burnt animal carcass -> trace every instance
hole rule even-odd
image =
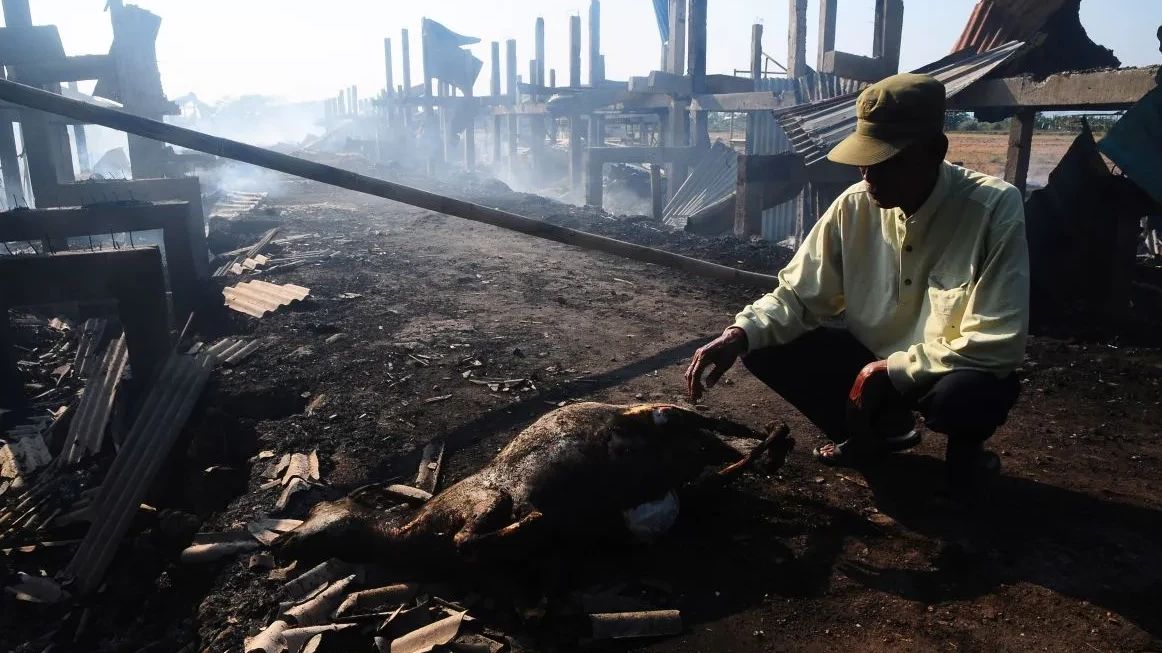
[[[765,452],[768,461],[779,465],[793,444],[784,425],[764,439],[738,425],[666,404],[623,406],[595,403],[579,403],[552,411],[521,432],[483,468],[436,495],[411,515],[395,508],[386,512],[367,505],[354,496],[317,505],[303,524],[277,542],[280,557],[314,559],[334,556],[352,560],[419,565],[485,561],[517,560],[553,545],[576,545],[624,535],[647,506],[666,512],[676,489],[698,482],[727,480]],[[739,440],[748,441],[750,446],[739,447]]]

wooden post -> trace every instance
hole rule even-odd
[[[875,0],[873,27],[873,43],[872,54],[873,58],[882,58],[884,51],[884,44],[885,6],[886,0]]]
[[[46,116],[25,111],[20,118],[21,134],[26,164],[34,202],[40,205],[50,205],[53,189],[62,179],[73,182],[71,156],[68,146],[67,130],[65,125],[51,125]],[[28,0],[2,0],[6,27],[33,27]],[[59,93],[59,84],[41,86],[40,88]],[[16,177],[19,178],[19,165],[11,166]],[[139,139],[130,138],[131,143]],[[25,205],[29,203],[25,197]]]
[[[807,5],[809,0],[789,0],[788,56],[787,61],[788,76],[797,79],[805,76],[807,68],[806,59]]]
[[[692,79],[692,89],[694,94],[705,93],[707,24],[707,0],[690,0],[689,31],[689,37],[688,41],[689,51],[688,69]],[[708,112],[700,111],[694,115],[694,144],[700,147],[709,147],[708,118]]]
[[[819,27],[819,38],[817,62],[817,70],[823,69],[825,51],[835,51],[837,0],[821,0],[820,4]]]
[[[686,0],[669,0],[669,24],[670,44],[667,52],[666,71],[674,74],[685,75],[686,53],[686,47],[685,43],[687,26]]]
[[[1035,125],[1036,113],[1034,109],[1022,109],[1011,119],[1004,179],[1018,188],[1023,194],[1026,189],[1027,175],[1030,162],[1031,146]]]
[[[405,101],[411,96],[411,68],[409,38],[409,34],[407,29],[401,29],[401,42],[402,72],[403,86],[401,96],[401,103],[400,107],[403,114],[403,125],[406,127],[410,126],[410,107]]]
[[[662,177],[662,166],[655,164],[651,164],[649,170],[650,178],[651,200],[651,215],[655,221],[662,221],[665,205],[664,196],[665,196]]]
[[[762,195],[762,183],[752,183],[754,163],[758,159],[753,159],[748,155],[738,155],[734,230],[734,234],[739,237],[746,237],[761,233]]]
[[[898,73],[902,40],[903,20],[904,7],[903,0],[886,0],[884,4],[884,10],[882,44],[882,52],[881,56],[886,66],[885,73],[892,74]]]
[[[490,59],[491,66],[490,95],[494,101],[500,98],[502,85],[501,78],[500,43],[494,40],[491,44]],[[492,136],[492,152],[491,161],[494,166],[499,164],[501,159],[502,125],[502,117],[494,114],[491,118]]]
[[[556,79],[556,69],[549,69],[549,79],[548,86],[551,88],[556,88],[557,84]]]
[[[1,0],[0,5],[3,9],[6,27],[31,27],[33,24],[28,0]]]
[[[5,195],[0,203],[10,209],[29,205],[24,194],[23,183],[15,141],[13,123],[0,119],[0,172],[3,176]]]
[[[0,203],[11,209],[28,205],[23,188],[23,179],[16,147],[13,123],[6,120],[0,120],[0,172],[3,176],[5,195]],[[0,66],[0,79],[7,79],[2,66]],[[0,323],[4,320],[6,316],[0,316]]]

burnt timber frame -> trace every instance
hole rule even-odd
[[[169,324],[160,251],[152,247],[98,252],[66,252],[54,254],[26,256],[0,256],[0,279],[10,280],[0,286],[0,405],[16,407],[24,403],[23,393],[15,371],[15,358],[10,341],[9,308],[77,301],[101,301],[113,299],[117,304],[126,339],[130,364],[138,382],[148,383],[172,349],[169,339]]]
[[[168,201],[157,203],[140,202],[128,203],[112,203],[79,207],[22,210],[0,213],[0,242],[47,240],[57,241],[77,237],[134,231],[162,230],[166,273],[172,295],[174,314],[180,321],[197,307],[199,281],[194,265],[195,252],[191,247],[188,224],[191,215],[189,203],[180,201]]]

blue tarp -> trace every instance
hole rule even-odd
[[[658,24],[658,28],[662,43],[666,43],[669,39],[669,33],[668,0],[653,0],[653,4]]]
[[[1162,88],[1155,88],[1135,104],[1116,122],[1107,135],[1098,145],[1101,152],[1108,157],[1133,181],[1150,195],[1155,201],[1162,202],[1162,175],[1158,174],[1162,167]]]

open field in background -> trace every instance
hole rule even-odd
[[[947,159],[975,170],[999,177],[1003,177],[1007,143],[1007,132],[950,132],[950,148]],[[1076,133],[1058,132],[1043,132],[1034,134],[1032,156],[1028,178],[1029,184],[1043,186],[1047,181],[1049,173],[1053,170],[1076,137]],[[740,121],[734,135],[736,149],[742,150],[738,140],[745,139],[745,121]],[[729,141],[731,134],[727,131],[711,132],[711,140]],[[1095,134],[1099,140],[1102,134]]]
[[[1008,137],[1007,133],[995,132],[949,132],[950,147],[947,159],[973,169],[999,177],[1003,176]],[[1074,133],[1055,132],[1051,133],[1034,133],[1028,182],[1033,185],[1043,185],[1047,182],[1049,173],[1053,170],[1076,137]]]

